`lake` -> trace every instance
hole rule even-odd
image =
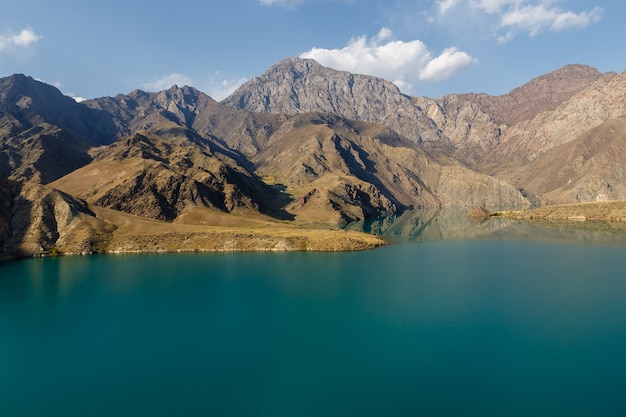
[[[471,239],[457,235],[457,228],[438,220],[429,226],[414,218],[390,231],[399,243],[371,251],[348,253],[290,253],[127,255],[32,259],[0,264],[0,416],[28,416],[602,416],[623,416],[626,409],[626,247],[611,237],[597,243],[592,232],[546,231],[513,222],[474,225]]]

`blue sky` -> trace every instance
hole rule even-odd
[[[66,94],[76,97],[91,98],[127,93],[137,88],[149,91],[166,89],[173,84],[194,86],[219,100],[243,82],[266,71],[271,65],[288,56],[311,57],[330,67],[379,76],[396,83],[405,93],[418,96],[438,97],[448,93],[483,92],[496,95],[505,93],[537,76],[571,63],[587,64],[600,70],[622,72],[626,67],[626,55],[622,52],[626,37],[626,2],[603,0],[439,0],[435,1],[371,0],[242,0],[167,2],[136,0],[96,2],[81,0],[5,0],[0,7],[0,77],[20,72],[56,86]]]

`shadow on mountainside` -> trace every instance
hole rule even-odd
[[[4,178],[0,178],[0,261],[28,255],[19,249],[26,236],[29,226],[28,218],[32,209],[32,202],[19,198],[23,185],[18,182],[8,180]]]

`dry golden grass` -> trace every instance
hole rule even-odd
[[[497,216],[515,219],[533,220],[536,219],[559,220],[584,221],[586,220],[601,221],[626,221],[626,201],[609,201],[605,202],[597,202],[579,203],[563,204],[547,206],[529,210],[511,211],[503,211],[492,213],[492,215]]]
[[[115,225],[115,229],[111,234],[105,252],[208,252],[231,251],[344,251],[370,249],[386,244],[380,237],[352,231],[304,228],[283,223],[234,215],[223,215],[219,213],[205,213],[204,219],[213,219],[212,225],[198,224],[201,213],[197,211],[189,214],[189,220],[196,223],[182,223],[180,218],[175,224],[146,219],[103,208],[93,207],[93,211],[108,224]]]
[[[606,202],[575,203],[546,206],[530,210],[491,212],[491,217],[495,216],[528,221],[539,226],[551,228],[595,231],[613,234],[626,234],[626,201],[610,201]]]

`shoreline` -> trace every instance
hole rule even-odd
[[[270,227],[261,231],[250,229],[224,228],[194,232],[135,233],[120,229],[113,231],[110,236],[99,242],[93,241],[69,242],[47,250],[34,250],[22,247],[0,256],[0,263],[21,259],[66,256],[85,256],[97,254],[139,254],[190,253],[301,252],[348,252],[374,249],[389,244],[379,236],[342,229],[292,229],[281,227]]]
[[[519,220],[563,220],[576,222],[593,221],[618,222],[626,222],[626,201],[622,200],[598,202],[570,203],[549,205],[532,209],[509,211],[497,211],[491,212],[487,211],[488,217],[500,217]]]

